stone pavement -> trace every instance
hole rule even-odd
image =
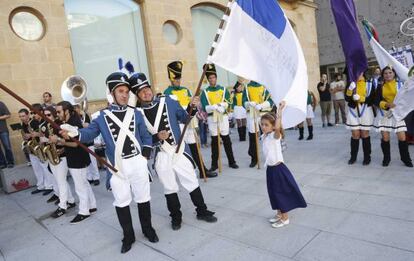
[[[156,177],[151,187],[153,223],[161,241],[155,244],[149,243],[141,233],[135,204],[131,208],[137,240],[128,254],[120,255],[122,234],[112,203],[112,194],[106,191],[103,185],[93,188],[98,202],[98,212],[89,219],[77,225],[68,224],[77,212],[73,210],[58,219],[48,218],[49,214],[55,209],[55,205],[46,203],[47,196],[31,195],[29,190],[8,195],[0,194],[0,260],[185,260],[283,260],[336,260],[414,260],[414,170],[404,167],[399,159],[398,148],[395,138],[392,142],[392,161],[388,168],[381,167],[380,139],[378,134],[372,134],[373,158],[371,165],[363,167],[361,148],[357,164],[350,166],[346,165],[349,155],[349,132],[342,126],[323,128],[317,118],[314,141],[297,141],[297,131],[286,131],[288,148],[285,154],[285,161],[297,180],[308,203],[308,208],[291,211],[291,224],[281,229],[272,229],[266,220],[274,214],[268,202],[264,170],[248,169],[247,142],[239,142],[234,130],[232,136],[236,159],[241,168],[237,170],[229,169],[224,155],[223,161],[224,171],[220,176],[201,185],[208,206],[217,213],[219,221],[212,225],[197,220],[188,193],[180,191],[183,214],[182,230],[174,231],[170,228],[168,212],[160,183]],[[202,149],[209,167],[209,149]],[[410,146],[410,153],[414,156],[414,147]]]

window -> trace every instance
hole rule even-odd
[[[64,2],[70,37],[73,59],[76,73],[84,78],[88,86],[88,100],[106,99],[106,91],[105,79],[111,73],[118,70],[118,58],[123,58],[124,62],[131,61],[136,71],[144,72],[148,76],[148,67],[140,6],[133,1],[127,0],[65,0]]]
[[[42,14],[38,11],[30,7],[21,6],[15,9],[10,13],[9,19],[9,23],[13,32],[19,37],[25,40],[30,41],[37,41],[43,38],[45,34],[46,28],[45,21]]]
[[[192,17],[192,24],[196,50],[198,70],[201,74],[202,68],[206,60],[218,28],[222,17],[224,12],[214,7],[206,5],[198,5],[191,9]],[[216,67],[218,76],[218,81],[217,83],[225,87],[233,86],[237,80],[237,76],[218,67]]]

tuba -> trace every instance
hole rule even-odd
[[[83,121],[84,123],[88,107],[87,102],[87,85],[85,80],[80,76],[76,75],[73,75],[69,77],[62,83],[61,90],[61,96],[64,101],[68,101],[69,102],[73,105],[80,105],[81,109],[84,113],[83,114]]]
[[[60,163],[60,155],[62,152],[62,150],[58,150],[56,147],[56,144],[52,143],[50,143],[44,147],[42,151],[45,156],[51,164],[56,166],[57,165]],[[54,134],[53,132],[53,128],[52,128],[49,123],[46,128],[49,135],[50,136]]]

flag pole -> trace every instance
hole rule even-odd
[[[28,102],[1,83],[0,84],[0,88],[17,100],[24,105],[41,117],[44,120],[50,124],[53,128],[57,130],[61,130],[61,128],[53,121],[48,118],[40,111],[36,109],[30,104]],[[91,154],[101,163],[111,169],[115,174],[119,171],[116,169],[110,164],[105,160],[99,156],[93,151],[76,139],[70,138],[71,141],[74,142],[80,147],[84,150]]]
[[[215,49],[214,45],[217,43],[221,35],[225,22],[230,14],[230,9],[231,5],[234,0],[229,0],[222,19],[221,20],[218,30],[216,34],[208,56],[210,56],[214,53]],[[184,138],[185,133],[192,118],[192,116],[191,115],[194,109],[194,106],[190,105],[190,109],[188,113],[188,117],[183,129],[177,145],[176,152],[177,154],[179,151]],[[202,82],[206,74],[207,67],[203,65],[203,70],[199,80],[197,88],[193,97],[193,98],[200,95]]]

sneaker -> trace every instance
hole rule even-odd
[[[97,208],[93,208],[89,209],[90,214],[95,214],[97,212]]]
[[[59,200],[59,197],[54,194],[53,193],[52,197],[50,197],[47,201],[47,203],[49,203]]]
[[[52,192],[53,192],[53,189],[45,189],[42,195],[45,195],[43,196],[48,195]]]
[[[335,126],[331,123],[328,123],[327,126],[330,127]]]
[[[274,223],[278,222],[281,218],[279,215],[278,215],[274,216],[274,217],[269,219],[268,221],[273,224]]]
[[[66,210],[59,207],[57,210],[50,215],[52,218],[57,218],[65,214],[66,212]]]
[[[56,200],[54,204],[57,205],[60,203],[60,199]]]
[[[70,224],[77,224],[86,219],[91,216],[89,215],[83,215],[80,214],[76,215],[74,219],[71,222],[70,220]]]
[[[100,181],[98,180],[94,180],[93,183],[94,186],[96,186],[100,185]]]
[[[279,220],[271,225],[274,228],[279,228],[289,224],[289,219],[285,220],[279,219]]]
[[[67,205],[67,209],[73,208],[77,205],[76,204],[75,202],[71,203],[68,202]]]
[[[27,166],[32,166],[31,162],[27,162]]]
[[[93,180],[90,180],[88,179],[89,184],[92,184],[93,182]]]
[[[45,191],[40,189],[36,189],[32,191],[31,194],[37,194]]]

